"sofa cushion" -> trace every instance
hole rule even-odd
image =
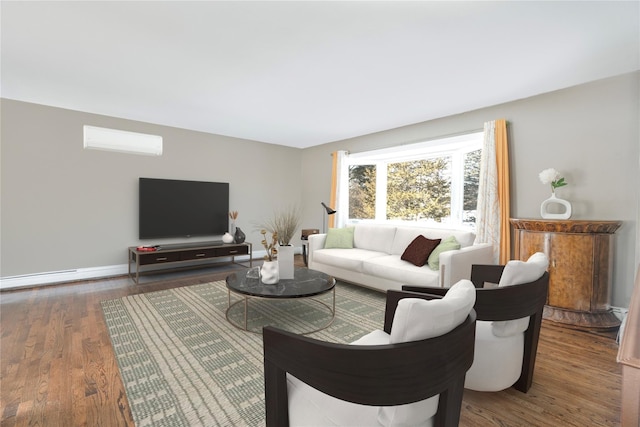
[[[324,248],[330,249],[331,248],[345,249],[349,249],[353,248],[354,236],[354,227],[346,227],[342,228],[332,228],[328,230],[325,242]]]
[[[401,259],[409,262],[416,266],[421,267],[426,263],[430,254],[441,241],[441,239],[432,240],[427,238],[422,235],[418,235],[407,247],[401,256]]]
[[[321,249],[314,251],[314,262],[321,264],[330,265],[336,267],[350,270],[359,273],[363,272],[363,261],[389,256],[385,253],[378,252],[354,248],[349,250],[339,249]]]
[[[362,249],[366,249],[389,254],[391,253],[391,248],[396,232],[396,227],[392,226],[369,224],[358,224],[355,226],[354,239],[354,247]]]
[[[499,287],[518,285],[532,282],[540,278],[548,268],[548,258],[544,253],[538,252],[530,256],[526,262],[518,260],[511,260],[505,266],[499,282]],[[530,317],[523,318],[505,321],[493,321],[493,334],[499,337],[506,337],[516,335],[523,332],[528,328]]]
[[[449,237],[454,236],[461,247],[472,246],[475,240],[475,234],[471,231],[447,229],[434,228],[416,227],[404,226],[402,227],[398,227],[395,235],[391,251],[390,253],[400,255],[417,235],[422,235],[430,239],[439,239],[443,240]]]
[[[363,260],[362,267],[362,273],[399,283],[407,285],[424,286],[439,286],[439,272],[430,270],[427,266],[418,267],[400,259],[400,255],[385,255],[377,257]]]
[[[431,253],[428,259],[428,266],[433,270],[439,270],[439,255],[443,252],[460,249],[461,245],[457,240],[455,236],[449,236],[441,241],[441,242]]]

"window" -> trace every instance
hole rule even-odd
[[[352,154],[347,157],[348,171],[348,217],[350,222],[360,221],[393,222],[414,221],[458,228],[466,227],[475,229],[475,219],[483,132],[470,134],[380,150]]]

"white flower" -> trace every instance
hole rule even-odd
[[[550,169],[546,169],[539,173],[539,177],[540,181],[544,184],[550,184],[560,178],[560,176],[559,172],[552,168],[548,168]]]
[[[550,184],[552,188],[552,193],[557,188],[567,185],[567,183],[564,178],[560,176],[559,172],[552,168],[548,168],[550,169],[546,169],[539,173],[539,178],[542,183],[546,185]]]

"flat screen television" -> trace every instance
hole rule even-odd
[[[139,239],[223,235],[228,229],[229,195],[229,183],[146,178],[139,178]]]

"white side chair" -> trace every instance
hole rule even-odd
[[[472,265],[471,280],[477,288],[476,303],[474,307],[477,314],[476,339],[473,365],[467,373],[465,384],[465,388],[478,391],[499,391],[513,386],[518,390],[526,393],[532,384],[543,310],[547,298],[549,277],[548,270],[548,259],[544,253],[535,253],[526,262],[513,260],[504,265]],[[405,286],[403,290],[443,295],[447,293],[446,289],[437,288]]]
[[[465,373],[472,364],[475,333],[475,313],[472,308],[475,302],[476,289],[470,281],[464,280],[451,287],[445,297],[388,290],[384,330],[376,330],[350,344],[328,343],[266,326],[263,330],[265,377],[266,426],[338,426],[371,425],[396,426],[404,425],[457,426],[459,421]]]

